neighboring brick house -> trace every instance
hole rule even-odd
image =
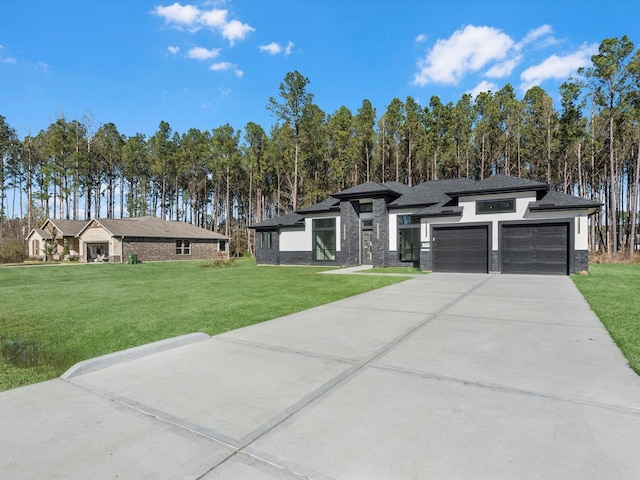
[[[168,221],[149,216],[118,219],[96,219],[78,222],[80,226],[67,243],[74,245],[74,252],[81,262],[93,262],[106,261],[114,263],[127,263],[130,254],[136,254],[139,261],[157,261],[224,258],[228,258],[228,242],[229,238],[220,234],[182,222]],[[39,253],[35,255],[31,245],[37,240],[46,241],[47,234],[46,225],[58,225],[62,227],[64,222],[73,221],[47,220],[41,229],[34,229],[28,238],[30,256],[43,256]]]
[[[47,219],[41,228],[34,228],[27,237],[28,251],[28,257],[44,260],[48,259],[47,251],[51,251],[52,259],[58,260],[63,254],[68,258],[74,257],[79,258],[80,254],[78,234],[86,224],[86,221],[82,221],[59,219]]]
[[[434,271],[566,274],[588,270],[588,216],[600,209],[601,203],[551,191],[548,184],[504,175],[496,175],[482,180],[456,179],[429,181],[411,187],[395,182],[379,183],[367,182],[334,194],[326,200],[281,217],[266,220],[251,226],[256,232],[256,256],[258,264],[291,264],[401,266],[406,265]]]

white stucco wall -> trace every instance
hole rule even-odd
[[[341,223],[339,215],[325,215],[309,216],[305,217],[305,224],[304,228],[299,227],[282,229],[280,231],[279,243],[281,252],[297,252],[304,251],[312,252],[312,239],[313,225],[312,221],[315,219],[336,218],[336,251],[341,251],[342,232],[341,227]]]
[[[535,192],[513,192],[500,194],[467,196],[459,198],[459,206],[463,207],[462,217],[450,217],[426,218],[422,220],[423,228],[421,237],[423,241],[430,241],[430,225],[445,224],[484,223],[492,222],[492,250],[497,251],[499,243],[499,222],[523,220],[547,220],[572,218],[574,223],[575,242],[574,249],[579,250],[588,250],[588,219],[586,210],[568,210],[528,211],[528,205],[536,200]],[[516,212],[481,214],[476,214],[476,200],[494,200],[515,198],[516,202]]]

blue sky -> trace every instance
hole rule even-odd
[[[463,93],[498,89],[511,82],[520,99],[529,86],[539,85],[556,98],[559,85],[580,66],[586,64],[604,38],[626,35],[640,46],[640,11],[635,1],[543,0],[536,1],[298,0],[158,1],[136,0],[0,0],[0,113],[21,136],[44,129],[61,116],[80,120],[89,111],[95,127],[113,121],[121,133],[153,135],[162,119],[181,134],[192,127],[207,131],[227,123],[240,130],[251,120],[269,130],[276,120],[265,108],[271,96],[276,97],[286,73],[297,70],[311,81],[307,88],[320,108],[330,115],[344,105],[355,114],[365,98],[370,100],[380,116],[392,99],[411,96],[424,106],[434,94],[444,102],[457,101]]]

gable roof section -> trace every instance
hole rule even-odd
[[[388,196],[397,197],[402,194],[395,190],[400,188],[395,184],[392,188],[375,182],[370,181],[348,188],[332,195],[339,199],[354,199],[371,197]]]
[[[332,211],[339,211],[340,207],[339,206],[340,200],[331,196],[330,198],[307,207],[297,210],[297,213],[310,213]]]
[[[166,238],[197,239],[210,239],[227,240],[227,237],[216,232],[211,231],[183,222],[166,221],[152,216],[144,216],[119,219],[109,219],[101,218],[93,220],[113,236],[120,237]],[[82,231],[83,231],[93,222],[89,222]]]
[[[28,240],[32,237],[34,233],[37,233],[42,239],[49,240],[51,239],[49,232],[40,228],[32,228],[28,235],[27,234],[26,240]]]
[[[453,190],[474,188],[477,182],[464,178],[459,178],[455,179],[448,179],[428,181],[421,183],[410,188],[408,192],[403,195],[389,204],[389,208],[397,208],[419,206],[425,206],[440,203],[446,203],[452,199],[446,192]]]
[[[545,194],[543,198],[529,204],[529,209],[533,211],[556,210],[580,209],[589,208],[589,213],[593,213],[599,209],[602,205],[600,202],[598,202],[554,191],[550,191]]]
[[[281,227],[285,227],[304,226],[304,216],[297,213],[293,212],[282,216],[270,218],[253,225],[250,225],[249,228],[259,230],[275,230]]]
[[[478,194],[484,194],[508,192],[527,191],[540,191],[549,190],[549,185],[544,183],[507,175],[498,174],[476,182],[472,188],[456,189],[446,192],[451,196],[456,196]]]
[[[43,224],[41,229],[44,229],[49,222],[58,232],[58,237],[61,238],[64,236],[75,236],[79,234],[84,228],[89,221],[58,219],[47,219]]]

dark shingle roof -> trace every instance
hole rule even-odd
[[[477,182],[464,178],[448,179],[429,181],[421,183],[410,188],[408,192],[403,195],[389,204],[390,208],[396,208],[416,206],[433,204],[450,201],[451,197],[446,193],[455,190],[474,188]]]
[[[253,225],[249,226],[249,228],[261,230],[273,230],[281,227],[304,226],[304,216],[300,214],[294,212],[282,216],[270,218]]]
[[[137,217],[118,219],[96,219],[96,221],[114,236],[123,237],[139,237],[201,239],[228,239],[228,237],[212,231],[208,230],[183,222],[177,222],[164,220],[150,216],[144,216],[142,217]]]
[[[330,198],[307,207],[297,210],[298,213],[309,213],[330,211],[339,210],[339,206],[340,200],[336,198],[330,197]]]
[[[391,190],[395,192],[400,194],[404,194],[408,193],[411,189],[412,187],[402,183],[394,181],[387,181],[389,182],[384,182],[382,185]]]
[[[51,223],[55,227],[58,232],[58,237],[62,239],[62,236],[75,236],[87,225],[88,221],[73,220],[59,219],[48,219],[46,223]]]
[[[416,211],[412,213],[412,216],[425,217],[455,216],[459,216],[462,215],[463,207],[448,205],[449,202],[440,202],[442,203],[435,204]]]
[[[596,210],[601,207],[602,203],[577,197],[554,191],[550,191],[545,194],[543,198],[535,202],[532,202],[528,205],[530,210],[558,210],[578,208],[587,208]]]
[[[548,190],[548,184],[512,176],[498,174],[476,182],[472,188],[455,190],[448,192],[451,196],[459,196],[465,194],[488,193],[510,192],[517,191],[529,191]]]
[[[370,181],[348,188],[332,195],[337,198],[362,198],[372,196],[388,195],[396,197],[402,195],[399,192],[382,184]]]

